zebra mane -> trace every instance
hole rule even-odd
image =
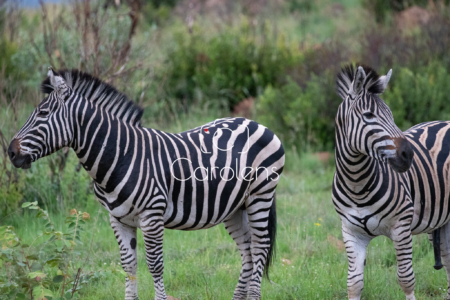
[[[338,73],[336,83],[336,89],[337,93],[342,99],[346,99],[350,89],[351,85],[355,78],[355,75],[358,65],[356,66],[350,64],[343,67],[340,73]],[[379,94],[383,93],[384,89],[384,85],[376,71],[370,67],[361,64],[360,66],[363,68],[366,74],[366,78],[363,84],[363,88],[368,92],[374,94]]]
[[[54,72],[58,75],[62,76],[68,86],[76,93],[83,96],[90,101],[99,105],[116,117],[125,121],[132,125],[141,126],[140,121],[143,114],[143,109],[138,106],[125,95],[118,91],[112,86],[95,77],[90,74],[74,69],[71,70],[63,69]],[[50,94],[54,89],[50,81],[50,78],[46,78],[41,84],[41,90],[43,93]]]

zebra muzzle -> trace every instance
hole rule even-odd
[[[31,156],[27,155],[22,155],[20,151],[20,144],[19,140],[15,139],[13,139],[8,148],[8,155],[12,164],[17,168],[27,169],[31,167]]]
[[[442,266],[440,247],[440,227],[432,232],[433,243],[435,262],[434,269],[438,270],[442,269],[443,265]]]

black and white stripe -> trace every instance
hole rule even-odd
[[[341,218],[343,236],[347,251],[349,263],[347,285],[349,299],[361,299],[366,248],[372,238],[383,234],[392,239],[396,250],[398,266],[398,281],[408,300],[415,299],[414,293],[415,279],[412,266],[412,234],[429,233],[441,227],[441,251],[448,278],[450,278],[450,229],[448,223],[450,216],[450,172],[450,122],[431,122],[418,125],[402,133],[395,124],[390,109],[379,96],[385,90],[391,74],[391,70],[386,76],[378,76],[371,68],[347,66],[337,77],[337,92],[343,100],[338,110],[336,118],[336,172],[334,178],[332,196],[335,208]]]
[[[276,225],[275,202],[275,190],[284,166],[284,151],[279,139],[269,130],[256,122],[241,118],[220,119],[191,130],[177,134],[141,127],[140,122],[142,111],[114,88],[87,74],[72,69],[72,71],[49,72],[49,78],[42,83],[43,91],[49,94],[32,114],[13,140],[10,147],[10,159],[16,167],[29,167],[32,162],[65,146],[73,148],[83,166],[94,180],[95,193],[99,201],[110,213],[111,224],[119,244],[123,268],[130,275],[126,280],[126,299],[137,299],[136,267],[136,228],[141,228],[144,237],[148,267],[154,279],[156,299],[167,299],[163,282],[163,236],[164,228],[188,230],[204,229],[223,223],[240,250],[242,259],[242,268],[240,278],[232,299],[261,299],[260,287],[263,272],[267,272],[274,248]]]

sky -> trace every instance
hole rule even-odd
[[[39,6],[39,0],[12,0],[14,1],[18,1],[23,5],[21,6],[30,7],[35,7]],[[42,0],[46,3],[56,3],[63,2],[63,0]]]

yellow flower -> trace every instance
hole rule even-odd
[[[321,225],[320,223],[314,223],[314,225],[318,226],[322,226]]]
[[[322,221],[322,218],[317,219],[321,221]]]

